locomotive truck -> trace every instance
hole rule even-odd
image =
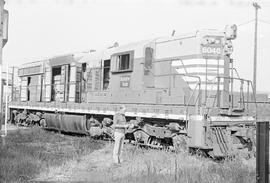
[[[213,156],[227,156],[243,148],[252,149],[254,125],[256,118],[256,108],[250,106],[255,99],[250,81],[240,78],[235,72],[231,55],[233,50],[232,42],[236,37],[236,25],[231,25],[222,30],[201,30],[185,35],[156,38],[120,46],[118,44],[102,50],[92,50],[86,53],[62,55],[24,64],[18,69],[18,75],[21,81],[20,87],[16,89],[17,93],[9,107],[13,121],[25,124],[36,123],[45,128],[52,128],[68,132],[80,133],[93,136],[102,135],[113,137],[112,119],[119,106],[125,105],[127,109],[126,116],[128,122],[135,124],[136,128],[127,130],[126,138],[138,144],[159,148],[168,147],[174,148],[183,144],[191,150],[199,150]]]

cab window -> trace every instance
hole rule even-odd
[[[123,54],[125,55],[120,55],[118,56],[119,66],[119,71],[126,70],[130,69],[130,54]]]
[[[112,61],[114,66],[112,72],[116,73],[119,72],[125,72],[132,71],[134,56],[134,51],[130,51],[128,52],[118,53],[112,56]]]

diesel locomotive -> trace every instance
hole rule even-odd
[[[16,89],[16,94],[9,106],[12,120],[17,123],[26,124],[36,123],[45,128],[52,128],[67,132],[80,133],[93,136],[102,135],[113,138],[112,117],[121,105],[125,105],[127,109],[126,116],[128,123],[134,123],[135,128],[127,131],[126,138],[135,143],[158,148],[169,147],[173,148],[184,145],[192,150],[200,150],[212,156],[226,156],[234,153],[237,149],[252,148],[254,140],[254,123],[256,119],[256,107],[251,106],[251,101],[255,101],[252,84],[249,80],[241,79],[235,70],[231,56],[233,49],[232,42],[236,37],[236,25],[229,25],[223,30],[201,30],[184,35],[157,38],[119,46],[117,43],[110,47],[102,50],[92,50],[86,53],[62,55],[24,64],[19,68],[18,73],[20,80],[20,87]]]

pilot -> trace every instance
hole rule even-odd
[[[123,105],[122,105],[117,113],[114,115],[113,120],[113,126],[115,130],[114,135],[115,141],[113,153],[113,157],[114,163],[119,164],[120,164],[120,159],[125,136],[125,132],[127,128],[133,128],[134,126],[134,125],[126,123],[125,113],[126,111],[126,107]]]

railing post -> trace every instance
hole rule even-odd
[[[199,79],[199,83],[197,84],[199,84],[198,89],[199,87],[198,100],[198,115],[201,115],[201,112],[202,108],[201,110],[202,103],[201,105],[202,101],[202,97],[201,86],[201,82]]]
[[[218,77],[217,88],[217,106],[219,110],[220,107],[220,77]]]
[[[247,85],[247,101],[246,106],[248,114],[249,115],[250,114],[249,107],[250,104],[249,103],[250,96],[249,91],[250,83],[248,80]]]
[[[256,183],[269,183],[269,121],[257,121],[256,126]]]
[[[240,80],[241,84],[240,85],[240,108],[243,108],[241,107],[245,108],[244,99],[244,93],[243,89],[244,81],[242,80]]]

